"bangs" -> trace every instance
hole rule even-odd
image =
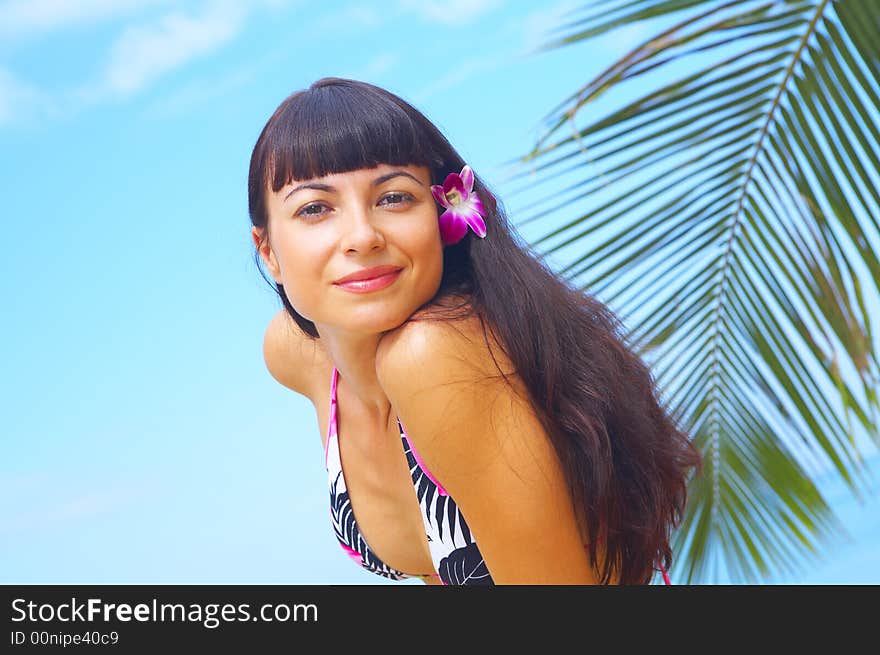
[[[259,154],[263,165],[263,188],[270,184],[273,192],[292,182],[386,164],[393,165],[425,165],[430,169],[433,184],[436,170],[444,161],[431,145],[429,131],[416,124],[404,108],[385,96],[356,88],[331,85],[312,89],[293,96],[280,107],[268,126],[264,141],[265,151]]]

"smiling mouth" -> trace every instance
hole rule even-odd
[[[377,291],[385,288],[393,284],[400,275],[403,269],[399,269],[386,274],[371,278],[339,283],[333,283],[337,286],[346,290],[359,293]]]

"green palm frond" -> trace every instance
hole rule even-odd
[[[856,494],[866,482],[857,436],[878,442],[878,359],[871,318],[878,316],[880,259],[880,3],[857,0],[793,0],[787,1],[625,0],[592,2],[545,49],[567,46],[645,21],[665,21],[663,29],[573,93],[546,117],[546,130],[532,151],[517,161],[528,166],[529,191],[573,173],[577,180],[526,207],[532,223],[555,211],[564,217],[559,226],[530,244],[536,248],[552,241],[542,254],[573,252],[562,273],[612,306],[630,328],[630,343],[651,365],[672,413],[706,455],[703,475],[692,480],[686,516],[674,536],[675,577],[688,582],[717,580],[721,565],[732,581],[757,581],[781,572],[797,574],[841,526],[816,486],[808,464],[829,463]],[[598,112],[614,90],[626,99],[616,107]]]

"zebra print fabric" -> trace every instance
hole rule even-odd
[[[402,445],[410,470],[413,483],[419,503],[429,547],[437,573],[432,574],[447,585],[494,585],[491,576],[463,516],[452,498],[425,467],[410,441],[402,424],[398,418]],[[373,573],[394,580],[424,576],[402,572],[383,563],[369,547],[358,529],[347,490],[339,452],[336,423],[336,391],[338,371],[334,368],[331,386],[331,407],[325,459],[330,491],[330,518],[337,540],[353,561]]]

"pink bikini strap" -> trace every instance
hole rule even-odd
[[[336,397],[338,374],[338,370],[334,367],[332,376],[330,396],[329,417],[328,433],[326,437],[325,450],[325,468],[328,468],[328,456],[330,440],[336,431],[336,415],[335,406],[337,401]]]
[[[661,562],[658,562],[658,563],[663,574],[663,577],[665,585],[671,585],[670,579],[668,575],[666,570]]]
[[[334,367],[332,376],[330,396],[331,402],[333,405],[336,401],[337,386],[338,376],[338,370]]]

